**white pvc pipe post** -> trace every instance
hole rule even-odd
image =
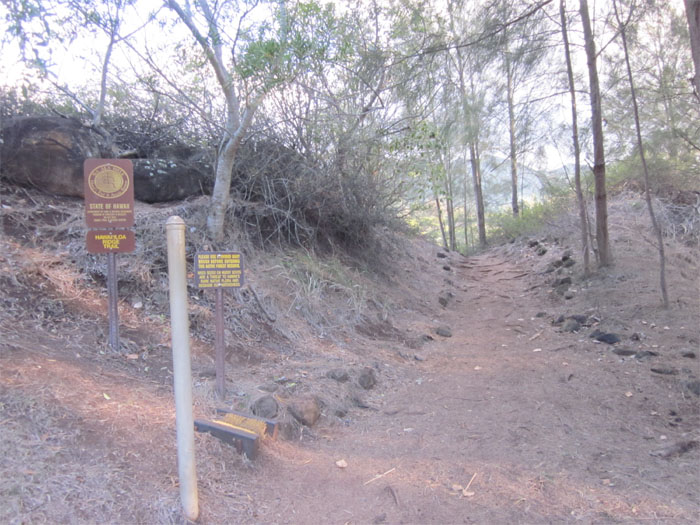
[[[188,520],[195,521],[199,515],[197,482],[194,449],[194,425],[192,407],[192,392],[186,272],[185,243],[185,224],[182,218],[173,215],[167,220],[166,225],[171,323],[171,334],[172,346],[178,458],[178,469],[181,501],[184,513]]]

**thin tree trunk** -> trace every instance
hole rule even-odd
[[[436,190],[434,188],[434,198],[436,203],[438,219],[441,233],[443,241],[443,245],[445,249],[448,249],[448,243],[446,233],[442,216],[442,210],[440,202],[439,196]]]
[[[518,186],[518,172],[516,150],[516,127],[514,107],[514,91],[512,67],[511,67],[509,51],[506,43],[505,56],[505,63],[507,82],[507,100],[509,123],[509,140],[510,156],[512,197],[511,202],[513,215],[517,217],[519,213]]]
[[[446,183],[447,195],[446,199],[449,236],[449,249],[455,251],[456,249],[456,226],[454,206],[453,184],[452,177],[449,173],[446,177]]]
[[[567,28],[566,11],[566,4],[565,0],[560,0],[560,13],[562,32],[567,69],[567,73],[571,100],[572,116],[572,137],[574,150],[575,164],[575,190],[579,211],[580,224],[583,256],[584,262],[584,276],[588,276],[590,272],[590,260],[588,240],[588,224],[586,206],[581,185],[580,152],[580,148],[578,132],[575,84],[571,59]]]
[[[479,243],[481,247],[485,247],[487,243],[485,228],[485,217],[481,177],[480,161],[478,147],[471,141],[469,145],[470,151],[470,159],[473,183],[476,203],[477,215],[477,220]]]
[[[607,215],[606,170],[604,150],[604,138],[602,124],[602,113],[600,91],[596,62],[596,54],[588,7],[587,0],[579,0],[584,36],[590,87],[590,97],[592,116],[592,127],[594,150],[594,164],[593,169],[595,185],[596,225],[596,239],[600,266],[609,266],[612,262],[612,257],[610,249]]]
[[[110,41],[108,45],[102,65],[99,101],[94,114],[92,124],[95,128],[101,126],[103,117],[106,98],[108,70],[115,39],[117,29],[113,27],[110,37]]]
[[[637,140],[641,162],[644,170],[645,192],[645,197],[653,229],[657,237],[660,267],[660,286],[664,308],[668,308],[669,302],[666,283],[665,270],[665,255],[663,239],[663,234],[656,218],[651,198],[650,189],[649,174],[644,151],[636,94],[630,62],[626,34],[626,24],[622,24],[620,18],[617,4],[617,0],[613,0],[613,4],[617,21],[620,28],[623,45],[623,49],[631,95]]]
[[[691,49],[694,64],[695,74],[691,80],[696,97],[700,98],[700,0],[684,0],[687,20],[688,20]]]
[[[210,237],[217,242],[223,241],[225,218],[230,198],[230,190],[233,168],[236,156],[244,135],[251,124],[258,104],[258,100],[249,104],[242,119],[235,130],[226,129],[227,137],[217,156],[214,188],[213,188],[209,212],[207,218],[207,226]]]
[[[463,208],[464,228],[464,232],[465,254],[468,249],[468,209],[467,200],[468,192],[467,190],[468,186],[466,172],[463,179]]]

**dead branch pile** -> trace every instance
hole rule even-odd
[[[309,161],[293,150],[273,141],[248,142],[239,152],[234,169],[232,187],[233,213],[246,228],[249,238],[263,245],[271,243],[310,247],[338,245],[347,248],[365,245],[372,227],[383,222],[380,194],[373,187],[370,180],[361,173],[356,173],[351,176],[338,174],[331,166],[319,166]]]

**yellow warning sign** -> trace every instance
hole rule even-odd
[[[243,282],[243,266],[241,254],[236,252],[199,252],[195,258],[195,281],[198,288],[233,288],[242,286]]]

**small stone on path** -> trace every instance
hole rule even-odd
[[[448,326],[440,326],[435,329],[435,333],[439,336],[448,338],[453,336],[452,335],[451,328]]]
[[[277,416],[279,408],[277,401],[270,395],[265,395],[255,400],[251,408],[254,415],[269,419],[275,418]]]
[[[607,333],[603,332],[598,329],[596,329],[588,336],[600,342],[603,342],[612,345],[621,341],[621,338],[617,334],[611,333]]]
[[[289,405],[288,408],[293,417],[305,426],[310,427],[316,423],[320,416],[321,412],[318,400],[314,397],[305,397],[293,400]]]
[[[571,333],[580,331],[581,325],[576,319],[568,318],[570,319],[566,319],[562,325],[561,330],[564,332],[569,332]]]
[[[370,389],[376,385],[377,381],[376,375],[374,369],[370,367],[365,367],[360,374],[358,380],[359,385],[366,390]]]
[[[349,380],[349,375],[347,370],[341,368],[337,368],[328,371],[326,375],[328,378],[333,379],[339,382],[345,382]]]
[[[614,354],[625,357],[630,356],[636,355],[637,351],[632,349],[626,348],[616,348],[612,350]]]

